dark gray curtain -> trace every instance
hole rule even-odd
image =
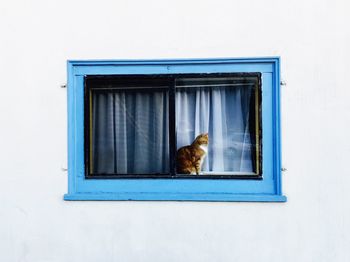
[[[169,172],[168,104],[168,96],[167,92],[150,92],[130,92],[100,93],[96,92],[93,96],[93,119],[92,123],[93,137],[93,167],[94,173],[102,173],[109,174],[113,173],[124,174],[136,174],[165,173]]]

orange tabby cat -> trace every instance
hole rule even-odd
[[[176,161],[177,169],[177,173],[182,174],[195,174],[199,175],[203,162],[208,150],[208,142],[209,140],[208,133],[198,135],[191,145],[185,146],[178,149],[177,154],[177,163]]]

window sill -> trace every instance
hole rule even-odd
[[[114,201],[112,200],[125,201],[190,201],[201,201],[214,202],[221,201],[228,202],[234,201],[241,202],[286,202],[287,200],[286,196],[281,195],[263,194],[222,194],[218,193],[214,194],[185,194],[181,193],[177,194],[175,193],[171,194],[167,193],[116,193],[103,193],[99,194],[91,193],[79,193],[75,194],[64,194],[64,200],[73,201],[92,201],[107,200]]]

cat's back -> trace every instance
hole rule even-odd
[[[177,173],[190,174],[194,172],[193,164],[191,160],[192,159],[191,152],[191,146],[189,145],[190,146],[185,146],[178,149],[176,159],[177,157],[176,163],[177,169]]]
[[[188,146],[184,146],[178,149],[177,152],[177,158],[186,157],[186,158],[190,156],[191,154],[191,149],[192,151],[191,145],[186,145]]]

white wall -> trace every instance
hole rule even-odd
[[[349,1],[320,0],[298,1],[259,0],[173,1],[150,0],[146,1],[86,0],[72,1],[16,1],[0,2],[0,124],[0,261],[69,261],[291,261],[350,261],[350,173],[349,168],[350,146],[350,88],[349,84],[350,34]],[[283,90],[282,104],[283,136],[283,165],[289,170],[283,176],[284,193],[288,196],[288,203],[120,202],[64,202],[62,198],[67,189],[66,173],[60,170],[66,165],[66,91],[58,86],[66,81],[66,59],[188,58],[274,56],[282,57],[282,77],[288,84]]]

